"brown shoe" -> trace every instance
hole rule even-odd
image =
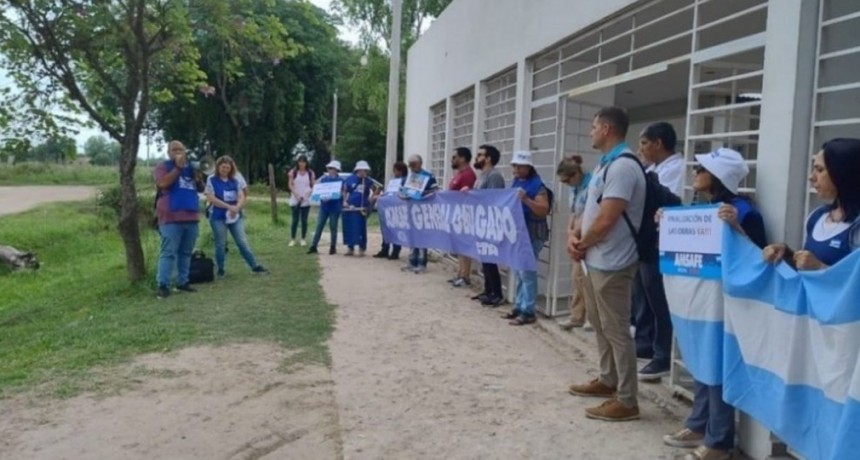
[[[662,438],[665,444],[672,447],[683,448],[695,448],[701,445],[704,438],[703,434],[695,432],[687,428],[683,428],[671,434],[666,435]]]
[[[639,419],[640,415],[638,407],[628,407],[616,399],[612,399],[606,401],[597,407],[586,409],[586,417],[588,418],[613,422],[629,421]]]
[[[616,389],[607,386],[599,381],[599,379],[595,379],[587,384],[581,385],[571,385],[569,388],[569,393],[576,396],[587,397],[597,397],[606,398],[614,396]]]
[[[714,449],[703,445],[698,447],[693,451],[687,454],[676,457],[676,460],[730,460],[732,456],[731,452],[722,450]]]
[[[576,328],[580,328],[584,326],[584,322],[577,322],[569,320],[566,321],[561,323],[559,323],[559,328],[565,331],[570,331]]]

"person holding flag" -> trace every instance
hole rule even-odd
[[[344,206],[343,227],[344,243],[348,249],[345,256],[354,256],[356,245],[359,250],[359,256],[364,257],[367,246],[367,218],[370,205],[370,197],[373,190],[373,185],[371,180],[368,176],[370,169],[369,164],[363,160],[357,162],[353,174],[344,183]]]

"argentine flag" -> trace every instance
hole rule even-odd
[[[723,293],[724,299],[722,367],[723,394],[726,401],[756,419],[807,459],[860,459],[860,302],[860,251],[856,251],[836,265],[822,271],[797,273],[786,265],[772,266],[763,262],[760,249],[745,238],[732,231],[724,231],[723,236]]]

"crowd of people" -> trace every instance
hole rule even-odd
[[[612,107],[601,109],[593,118],[590,134],[593,147],[603,155],[592,172],[584,171],[582,155],[572,155],[562,160],[556,171],[559,180],[571,189],[566,251],[572,261],[572,280],[575,287],[568,320],[560,325],[566,330],[588,326],[595,331],[601,373],[591,381],[570,385],[570,394],[604,400],[584,412],[587,417],[607,421],[626,421],[639,419],[638,380],[652,381],[668,375],[671,363],[672,323],[657,259],[644,255],[658,251],[639,236],[648,220],[659,222],[661,210],[650,216],[646,200],[654,177],[663,191],[681,199],[686,167],[673,125],[663,122],[651,124],[641,132],[636,153],[626,143],[630,121],[623,109]],[[697,156],[691,184],[696,203],[719,204],[718,217],[761,248],[763,259],[771,263],[784,261],[798,270],[819,270],[835,264],[860,246],[860,140],[841,138],[830,140],[815,154],[809,180],[819,199],[827,202],[807,216],[805,245],[796,251],[781,243],[768,244],[764,220],[755,203],[740,192],[750,168],[740,153],[727,147]],[[290,246],[296,245],[298,225],[302,225],[300,244],[304,246],[311,195],[315,182],[342,182],[342,196],[320,202],[316,228],[308,253],[317,253],[322,233],[329,225],[331,254],[337,254],[338,222],[343,219],[343,240],[348,256],[364,256],[367,249],[367,217],[382,195],[398,195],[402,199],[420,199],[440,190],[436,177],[424,168],[421,155],[410,155],[405,163],[396,163],[392,172],[401,187],[374,188],[367,162],[357,162],[349,178],[341,178],[341,163],[331,160],[324,176],[317,179],[303,156],[288,174],[293,219]],[[162,241],[157,278],[159,297],[166,297],[173,268],[177,268],[176,290],[194,292],[188,281],[188,265],[198,232],[199,209],[194,174],[181,143],[174,141],[169,145],[169,159],[156,166],[155,177],[159,192],[157,210]],[[723,401],[721,387],[695,382],[693,409],[684,426],[662,440],[670,446],[695,449],[683,457],[692,460],[729,459],[735,443],[735,410]],[[224,276],[224,249],[228,229],[252,272],[265,273],[248,247],[241,214],[247,198],[247,186],[229,156],[217,160],[216,173],[206,180],[205,193],[212,207],[209,218],[215,237],[218,274]],[[548,217],[553,207],[553,194],[538,174],[529,151],[513,152],[511,188],[518,189],[531,246],[536,258],[550,239]],[[456,172],[446,188],[452,192],[506,188],[504,176],[498,169],[501,154],[493,145],[481,145],[473,160],[471,151],[463,146],[452,151],[451,165]],[[536,322],[537,271],[516,271],[514,307],[502,317],[517,327]],[[483,263],[484,287],[473,299],[490,308],[504,304],[499,266]],[[427,248],[412,248],[404,271],[420,274],[427,270]],[[457,288],[471,285],[471,259],[460,256],[457,275],[448,282]],[[402,247],[384,239],[376,258],[398,260]],[[416,197],[402,194],[408,177],[422,177],[422,189]],[[637,370],[637,358],[651,360]]]

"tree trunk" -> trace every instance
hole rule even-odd
[[[118,228],[125,248],[127,267],[127,274],[130,281],[134,282],[142,280],[146,275],[145,260],[141,240],[139,221],[138,204],[134,174],[139,144],[139,130],[126,130],[126,135],[123,141],[119,165],[120,171],[121,197],[121,210]]]

